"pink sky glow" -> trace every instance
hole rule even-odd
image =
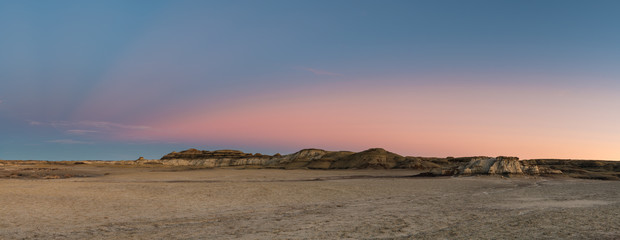
[[[120,138],[155,139],[200,144],[227,143],[257,147],[280,146],[284,149],[297,150],[303,148],[314,147],[332,150],[347,150],[358,151],[373,147],[382,147],[403,155],[424,156],[511,155],[525,158],[620,159],[620,151],[614,145],[620,138],[620,127],[608,128],[619,117],[617,113],[608,109],[618,109],[620,104],[610,101],[614,95],[588,92],[559,91],[501,86],[487,86],[463,88],[452,86],[408,86],[396,85],[351,87],[342,82],[266,95],[253,95],[239,96],[237,101],[219,104],[210,103],[202,109],[200,103],[188,104],[186,108],[171,110],[172,115],[149,116],[139,120],[141,124],[151,127],[148,131],[126,129]]]

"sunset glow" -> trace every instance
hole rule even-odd
[[[0,159],[133,159],[138,157],[157,158],[167,152],[193,147],[203,149],[233,148],[250,152],[289,153],[305,148],[359,151],[374,147],[381,147],[402,155],[431,156],[511,155],[523,158],[620,159],[620,56],[620,33],[616,30],[620,17],[611,9],[618,9],[618,3],[595,4],[584,1],[553,1],[533,2],[526,8],[516,8],[511,2],[487,1],[393,1],[387,2],[365,1],[249,1],[244,3],[185,1],[21,2],[0,2],[0,95]],[[429,8],[444,14],[426,14]]]

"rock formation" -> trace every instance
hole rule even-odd
[[[561,174],[562,171],[521,162],[518,157],[513,157],[499,156],[494,158],[486,157],[474,157],[468,162],[457,167],[446,167],[433,169],[429,172],[433,175],[530,175],[553,174]]]
[[[133,161],[99,161],[95,160],[73,161],[44,161],[48,165],[74,165],[78,164],[97,165],[101,164],[122,166],[129,165],[148,167],[155,167],[162,166],[166,167],[187,166],[194,168],[265,168],[288,169],[413,169],[422,170],[418,177],[432,176],[500,175],[504,176],[521,175],[558,175],[577,178],[605,180],[620,180],[620,161],[582,160],[548,159],[542,159],[520,160],[515,157],[500,156],[496,157],[479,156],[469,157],[454,157],[438,158],[402,156],[377,147],[356,153],[348,151],[329,151],[318,149],[306,149],[287,155],[276,154],[272,156],[268,155],[247,153],[235,150],[227,150],[205,151],[194,149],[170,153],[157,160],[146,159],[142,157]],[[0,166],[29,165],[38,165],[43,161],[29,160],[0,160]]]
[[[532,160],[521,161],[516,157],[501,156],[497,157],[487,157],[483,156],[454,158],[455,157],[441,158],[406,157],[378,148],[373,148],[358,153],[346,151],[329,151],[318,149],[304,149],[295,153],[284,155],[277,154],[272,156],[268,155],[245,153],[241,151],[232,150],[203,151],[195,149],[189,149],[184,151],[168,153],[159,160],[150,160],[140,159],[133,162],[137,164],[158,164],[172,166],[191,166],[213,168],[217,167],[270,168],[295,169],[412,169],[427,170],[423,176],[484,175],[535,175],[558,174],[563,173],[555,167],[543,166]]]
[[[535,159],[531,160],[523,160],[521,164],[538,167],[540,174],[546,174],[550,169],[552,172],[560,171],[567,176],[578,178],[587,179],[610,180],[620,180],[620,161],[581,160],[551,159]]]
[[[275,156],[268,162],[268,166],[277,168],[279,167],[287,169],[307,168],[310,169],[330,169],[333,162],[344,157],[351,155],[354,152],[342,151],[335,152],[331,151],[327,151],[319,149],[304,149],[295,153],[282,156]]]
[[[189,149],[181,152],[172,152],[162,157],[159,161],[155,160],[155,162],[160,163],[164,165],[181,166],[216,167],[255,166],[264,166],[268,160],[272,158],[272,157],[268,155],[245,153],[241,151],[233,150],[202,151],[195,149]]]
[[[523,174],[523,165],[521,165],[517,157],[506,157],[500,156],[495,158],[477,159],[471,161],[465,165],[460,167],[458,173],[463,175],[480,174]]]
[[[241,151],[233,150],[226,150],[206,151],[202,151],[192,148],[187,150],[179,152],[173,152],[166,155],[161,158],[161,160],[180,159],[192,160],[193,159],[204,159],[223,158],[234,159],[254,157],[268,157],[270,156],[260,154],[254,155],[250,153],[245,153]]]
[[[139,160],[141,164],[152,163],[150,164],[159,163],[165,165],[194,166],[211,167],[237,167],[244,166],[274,168],[295,169],[363,169],[367,168],[380,169],[390,169],[394,168],[413,169],[429,169],[440,166],[420,157],[404,157],[380,148],[374,148],[361,152],[357,153],[346,151],[327,151],[319,149],[305,149],[292,154],[284,155],[277,154],[273,156],[258,154],[251,154],[233,150],[203,151],[195,149],[190,149],[180,152],[173,152],[162,157],[161,160]]]
[[[343,158],[335,160],[329,168],[342,169],[347,169],[351,168],[358,169],[366,168],[381,169],[389,169],[393,168],[406,159],[399,155],[385,150],[381,148],[373,148],[361,152],[352,154]]]

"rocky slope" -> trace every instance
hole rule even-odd
[[[562,171],[549,168],[544,166],[540,166],[527,162],[520,161],[517,157],[498,156],[494,158],[488,157],[472,157],[469,161],[462,164],[439,168],[432,169],[430,172],[431,175],[540,175],[561,174]]]
[[[534,162],[519,161],[517,157],[487,157],[483,156],[459,158],[440,158],[406,157],[378,148],[373,148],[358,153],[346,151],[329,151],[318,149],[305,149],[295,153],[286,155],[273,155],[251,154],[233,150],[203,151],[191,149],[180,152],[173,152],[164,156],[159,160],[137,160],[136,164],[160,164],[174,166],[223,167],[282,168],[287,169],[412,169],[427,170],[426,176],[477,175],[481,174],[492,175],[527,175],[560,174],[561,170],[551,168],[547,166],[540,166]]]
[[[267,155],[246,153],[239,151],[231,150],[203,151],[192,149],[179,152],[173,152],[164,156],[159,160],[147,160],[141,159],[134,161],[138,164],[159,164],[175,166],[223,167],[256,167],[273,168],[296,169],[365,169],[369,168],[376,169],[392,169],[396,168],[405,169],[430,169],[439,167],[441,166],[422,157],[404,157],[380,148],[374,148],[361,152],[357,153],[346,151],[329,151],[318,149],[305,149],[295,153],[286,155],[281,155],[277,154],[273,156]]]
[[[377,147],[356,153],[348,151],[329,151],[318,149],[305,149],[292,154],[282,155],[278,154],[272,155],[255,154],[232,150],[205,151],[194,149],[170,153],[157,160],[148,160],[141,157],[134,161],[72,161],[0,160],[0,170],[4,167],[48,164],[46,165],[76,165],[81,164],[94,165],[150,167],[164,166],[170,167],[211,168],[264,168],[287,169],[415,169],[423,171],[419,176],[457,176],[480,175],[560,175],[577,178],[607,180],[620,180],[620,161],[580,160],[545,159],[521,160],[515,157],[490,157],[486,156],[437,158],[402,156]]]
[[[565,175],[576,178],[588,179],[611,180],[620,180],[620,161],[611,161],[589,160],[577,160],[555,159],[535,159],[531,160],[524,160],[522,164],[533,165],[540,167],[562,171]]]
[[[327,151],[319,149],[304,149],[300,151],[295,153],[282,156],[274,156],[265,166],[276,168],[295,169],[303,168],[314,169],[331,169],[332,164],[340,159],[354,154],[353,152],[343,151]]]
[[[225,167],[244,168],[308,169],[417,169],[423,171],[419,176],[457,176],[480,175],[501,175],[505,176],[522,175],[562,175],[579,178],[611,180],[620,180],[620,161],[557,160],[553,159],[520,160],[516,157],[500,156],[496,157],[480,156],[455,158],[451,157],[443,158],[435,158],[403,156],[378,148],[373,148],[358,153],[347,151],[329,151],[318,149],[304,149],[295,153],[284,155],[277,154],[273,155],[254,154],[233,150],[202,151],[195,149],[169,153],[158,160],[148,160],[141,158],[135,161],[117,162],[112,164],[144,166],[148,165],[185,166],[203,168],[221,168]],[[83,162],[90,165],[92,162]]]
[[[257,157],[268,157],[261,154],[257,154],[245,153],[241,151],[233,150],[227,150],[205,151],[201,151],[194,148],[179,152],[173,152],[166,155],[161,158],[161,160],[180,159],[188,159],[186,160],[198,159],[223,158],[232,159],[247,158],[256,156]]]
[[[191,166],[212,168],[217,167],[230,167],[265,166],[268,160],[274,157],[273,156],[258,154],[245,153],[241,151],[233,150],[202,151],[195,149],[190,149],[183,151],[170,153],[164,156],[159,160],[148,160],[140,159],[135,161],[139,164],[160,164],[174,166]]]

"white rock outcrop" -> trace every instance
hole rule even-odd
[[[464,165],[458,168],[457,174],[462,175],[489,174],[489,175],[500,174],[510,174],[521,175],[526,174],[530,175],[549,174],[558,174],[563,172],[558,170],[554,170],[534,165],[525,165],[521,163],[517,157],[508,157],[500,156],[495,158],[475,159]]]

